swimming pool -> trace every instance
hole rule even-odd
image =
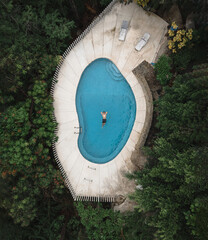
[[[121,151],[128,139],[132,129],[135,120],[136,110],[136,103],[134,95],[129,85],[126,80],[114,64],[113,62],[105,58],[99,58],[89,64],[83,72],[78,85],[76,95],[76,107],[80,126],[82,129],[78,139],[78,146],[80,151],[84,158],[94,163],[104,164],[110,161],[117,156],[117,154]],[[107,117],[107,121],[104,127],[102,129],[102,117],[101,112],[103,111],[108,112]]]

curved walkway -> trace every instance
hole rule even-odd
[[[140,140],[145,123],[148,103],[141,84],[134,75],[132,70],[145,59],[149,63],[154,62],[161,43],[164,39],[167,27],[167,23],[155,14],[146,12],[140,7],[134,3],[127,5],[116,3],[113,7],[88,33],[84,38],[80,40],[64,58],[63,62],[59,70],[56,78],[57,82],[54,86],[53,91],[55,117],[58,124],[57,135],[59,140],[54,145],[55,153],[58,163],[64,176],[67,184],[75,200],[110,201],[114,201],[117,196],[121,195],[125,195],[134,190],[134,183],[132,183],[124,176],[124,172],[130,172],[135,169],[130,159],[132,154],[135,149],[137,144]],[[75,103],[75,98],[77,86],[83,70],[94,60],[101,57],[107,58],[114,62],[126,79],[131,87],[136,98],[137,108],[136,119],[130,136],[126,144],[120,153],[111,161],[105,164],[95,164],[88,161],[80,154],[77,143],[79,123]],[[151,36],[146,46],[139,53],[135,49],[135,45],[145,32],[149,32]],[[125,42],[118,41],[120,28],[123,20],[129,21],[129,27]]]

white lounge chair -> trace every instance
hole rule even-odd
[[[138,43],[135,48],[138,52],[139,51],[145,46],[148,41],[150,37],[150,34],[149,33],[145,33],[144,35]]]
[[[120,33],[119,36],[119,40],[121,41],[125,41],[126,36],[128,28],[128,26],[129,22],[125,20],[122,22]]]

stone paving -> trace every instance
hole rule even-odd
[[[69,52],[60,68],[53,94],[55,119],[58,123],[58,130],[57,132],[58,140],[55,144],[56,153],[59,160],[60,167],[64,170],[66,179],[70,184],[70,189],[75,200],[110,201],[115,201],[116,197],[121,195],[125,196],[134,190],[135,184],[125,177],[125,173],[134,171],[135,167],[131,160],[131,155],[138,146],[138,142],[143,143],[141,134],[146,124],[151,124],[151,118],[147,119],[147,112],[152,113],[149,109],[151,105],[152,100],[147,97],[142,82],[138,80],[132,71],[144,60],[150,63],[155,61],[161,44],[164,43],[165,36],[167,29],[167,23],[155,14],[146,12],[134,2],[127,5],[116,3],[110,12],[105,15],[73,49]],[[95,164],[88,161],[83,157],[79,151],[77,143],[78,135],[74,133],[79,125],[78,116],[76,111],[75,100],[77,86],[82,73],[89,64],[96,59],[105,57],[113,61],[130,85],[135,96],[137,106],[136,119],[130,136],[126,144],[120,153],[111,161],[105,164]],[[151,36],[145,47],[139,53],[134,49],[139,39],[143,36],[147,31]],[[123,20],[129,21],[129,26],[126,38],[124,42],[118,40],[121,25]]]

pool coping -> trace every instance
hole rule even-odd
[[[141,165],[136,163],[139,155],[140,155],[140,151],[141,151],[145,143],[150,130],[153,116],[153,97],[149,86],[145,77],[138,68],[139,66],[143,64],[144,60],[142,63],[135,68],[134,68],[132,72],[133,72],[141,86],[142,86],[143,92],[145,93],[144,97],[145,96],[147,107],[145,119],[146,119],[144,126],[142,130],[140,139],[139,140],[136,145],[136,150],[132,153],[131,160],[134,164],[136,167],[136,169],[144,167]]]

